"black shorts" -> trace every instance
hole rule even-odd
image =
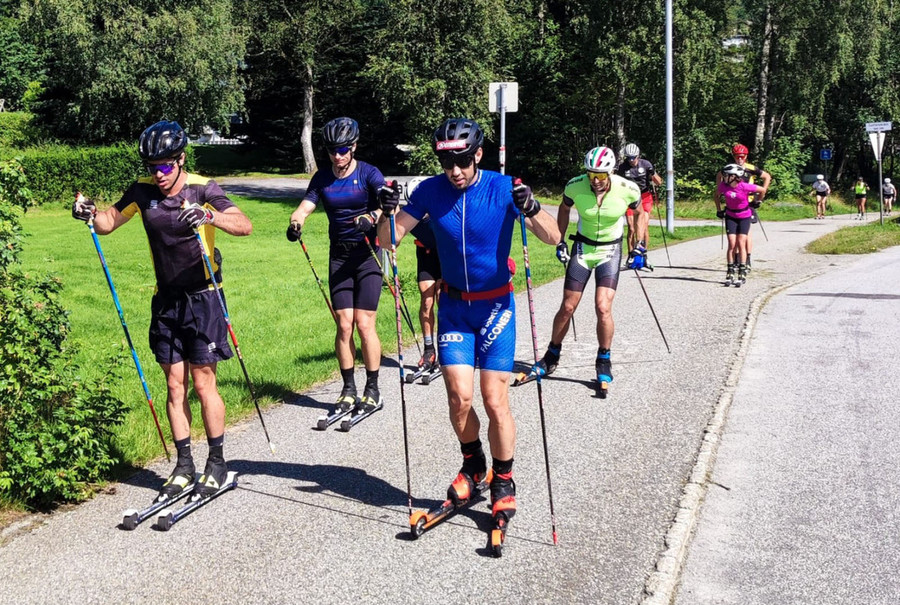
[[[417,272],[417,282],[440,280],[442,275],[440,264],[436,251],[430,250],[422,246],[416,245]]]
[[[356,309],[376,311],[381,293],[383,280],[382,271],[367,246],[363,244],[346,251],[336,247],[331,247],[329,266],[329,287],[333,309]],[[376,248],[376,254],[380,254],[380,249]]]
[[[604,287],[616,290],[622,261],[622,252],[621,243],[616,244],[608,260],[590,268],[591,264],[582,260],[583,242],[576,242],[572,248],[572,255],[567,267],[564,283],[564,289],[579,292],[584,291],[592,273],[594,274],[596,288]]]
[[[159,364],[170,364],[187,361],[193,364],[209,364],[230,359],[233,354],[228,342],[228,331],[216,290],[208,290],[192,294],[169,295],[158,293],[151,300],[151,321],[149,331],[149,344]]]
[[[725,221],[726,233],[730,235],[746,235],[750,232],[751,217],[741,218],[734,218],[726,214]]]
[[[856,194],[855,197],[855,199],[859,200],[860,199],[867,198],[867,194]]]

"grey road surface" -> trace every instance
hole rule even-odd
[[[886,605],[900,603],[900,526],[897,512],[900,501],[900,450],[896,441],[900,414],[897,404],[898,382],[895,366],[900,336],[897,310],[900,303],[900,248],[892,248],[788,289],[776,296],[764,309],[758,321],[729,416],[676,603],[680,605],[847,604],[864,603]]]
[[[387,408],[347,433],[312,430],[317,416],[338,397],[339,384],[325,384],[266,411],[266,422],[278,452],[271,456],[256,419],[228,430],[226,453],[231,469],[239,472],[240,487],[163,532],[153,530],[148,522],[131,532],[119,528],[122,510],[149,502],[171,468],[162,460],[82,506],[39,519],[37,528],[9,535],[0,550],[0,603],[198,603],[420,603],[480,601],[514,603],[639,603],[660,555],[684,485],[695,462],[704,429],[724,386],[752,300],[772,288],[847,265],[854,259],[805,255],[803,245],[851,220],[807,221],[767,225],[769,243],[757,232],[753,275],[742,289],[722,287],[724,261],[717,237],[671,246],[672,268],[663,267],[663,252],[651,253],[658,270],[642,277],[673,351],[667,354],[633,271],[622,274],[615,303],[614,380],[608,400],[596,399],[592,383],[596,344],[594,312],[587,298],[576,314],[578,341],[567,335],[559,368],[542,386],[560,545],[552,545],[536,384],[511,389],[510,400],[519,431],[515,470],[519,506],[502,560],[486,556],[489,507],[482,501],[414,541],[409,536],[399,382],[392,342],[385,342],[381,384]],[[404,390],[409,423],[412,495],[417,509],[440,501],[460,464],[458,445],[448,423],[443,383],[411,385]],[[534,291],[540,350],[548,343],[550,321],[562,297],[559,280]],[[517,294],[517,359],[523,368],[533,361],[527,298]],[[836,389],[825,378],[814,386],[822,397]],[[400,247],[400,262],[414,262],[410,244]],[[415,363],[415,348],[404,351],[406,363]],[[197,443],[195,457],[203,465],[203,443]]]

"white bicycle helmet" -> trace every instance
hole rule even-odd
[[[586,171],[598,173],[611,173],[615,170],[616,164],[616,157],[614,152],[609,148],[604,146],[600,146],[594,148],[587,152],[584,161],[584,167]]]
[[[408,202],[413,192],[422,182],[429,177],[413,177],[407,181],[405,191],[405,198]]]
[[[824,175],[820,174],[819,173],[816,177],[817,180],[820,181],[824,181]]]
[[[891,183],[891,179],[886,177],[885,179],[884,177],[884,182],[885,184],[889,184]]]
[[[633,143],[628,143],[624,148],[624,156],[629,159],[632,159],[640,156],[640,150],[638,146]]]
[[[723,175],[731,175],[741,177],[743,177],[745,172],[743,167],[734,163],[732,163],[725,166],[722,170]]]

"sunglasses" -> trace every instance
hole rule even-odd
[[[747,155],[745,154],[736,154],[733,156],[737,159],[746,159]]]
[[[352,146],[343,146],[339,147],[331,148],[327,151],[331,155],[344,155],[348,153],[352,150]]]
[[[588,178],[592,180],[595,179],[602,181],[609,179],[609,174],[604,172],[595,172],[587,171]]]
[[[474,162],[474,155],[463,155],[461,156],[451,156],[439,157],[439,162],[444,170],[451,170],[455,167],[458,167],[462,169],[468,168],[472,166]]]
[[[172,173],[177,165],[177,161],[172,161],[159,164],[145,164],[145,167],[149,174],[149,175],[154,176],[158,172],[162,173],[162,175],[167,176]]]

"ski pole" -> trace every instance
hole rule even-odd
[[[769,241],[763,225],[763,223],[761,219],[755,211],[752,212],[756,215],[758,223],[764,235],[767,242]]]
[[[545,418],[542,394],[541,374],[537,374],[537,389],[545,465],[551,521],[553,545],[558,545],[558,539],[553,499]],[[527,241],[527,234],[524,214],[520,214],[521,235],[523,246],[523,254],[526,277],[526,286],[529,308],[534,359],[536,364],[539,360],[539,352],[535,317],[532,282]],[[521,179],[514,179],[514,186],[521,186]]]
[[[575,323],[574,314],[574,310],[573,313],[571,317],[570,316],[570,321],[573,334],[573,338],[577,343],[577,333]],[[572,260],[570,257],[569,262],[570,264]],[[567,271],[568,269],[568,264],[567,266]]]
[[[396,292],[394,287],[387,278],[384,273],[381,263],[368,236],[364,235],[365,240],[371,254],[382,273],[384,277],[384,281],[387,285],[393,296],[399,295],[402,305],[403,316],[407,324],[410,329],[420,355],[422,355],[422,350],[419,344],[414,326],[404,297],[398,283]]]
[[[299,238],[299,242],[306,257],[315,279],[332,316],[336,322],[338,321],[337,316],[328,297],[323,284],[319,277],[309,254],[306,246],[301,238]]]
[[[721,249],[724,249],[724,245],[725,227],[725,221],[724,216],[722,220],[721,241]]]
[[[395,218],[392,212],[389,216],[391,236],[391,260],[395,289],[394,293],[398,351],[398,361],[400,381],[400,393],[406,473],[409,518],[413,515],[412,505],[410,463],[408,439],[407,416],[404,387],[405,383],[404,366],[402,350],[402,334],[401,307],[399,294],[400,288],[396,255],[396,237]],[[393,183],[385,183],[390,187]]]
[[[209,257],[207,253],[201,236],[198,229],[193,228],[203,260],[205,264],[216,293],[231,340],[235,348],[236,354],[238,358],[262,427],[271,452],[275,454],[275,448],[270,439],[257,399],[255,391],[246,368],[228,312],[223,297],[221,285],[216,279]]]
[[[125,320],[123,311],[106,262],[101,247],[99,240],[93,225],[93,218],[87,222],[97,252],[118,313],[123,330],[131,352],[132,358],[138,373],[148,405],[150,409],[159,437],[168,461],[171,461],[170,453],[167,448],[166,442],[155,410],[145,377],[134,346]]]
[[[671,261],[668,250],[665,232],[661,215],[660,205],[658,203],[657,195],[654,189],[653,194],[653,202],[656,207],[659,220],[662,237],[663,239],[669,265],[670,268],[672,268]]]
[[[660,323],[650,300],[648,294],[637,269],[635,269],[634,272],[637,277],[647,302],[663,340],[668,352],[671,353],[671,350],[668,344],[667,340],[661,327]]]

